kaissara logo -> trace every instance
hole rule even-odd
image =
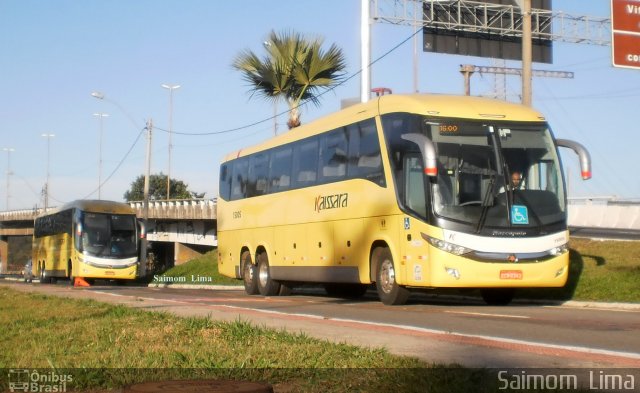
[[[337,194],[324,196],[320,196],[316,197],[315,202],[315,211],[319,212],[322,210],[340,208],[344,208],[348,206],[348,193],[343,193],[341,194]]]

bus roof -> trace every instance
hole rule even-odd
[[[544,115],[526,106],[493,99],[478,97],[434,94],[391,94],[378,97],[363,104],[357,104],[323,117],[297,128],[292,132],[287,132],[257,145],[239,150],[226,156],[225,161],[298,140],[349,124],[371,118],[375,116],[389,113],[402,112],[428,115],[436,117],[445,117],[482,120],[491,119],[499,121],[517,121],[536,122],[545,121]]]
[[[102,200],[76,200],[65,204],[60,207],[53,209],[51,209],[44,213],[41,213],[37,218],[63,211],[75,208],[85,211],[97,213],[124,214],[135,214],[135,212],[128,204],[121,202]]]

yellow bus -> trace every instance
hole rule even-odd
[[[99,200],[78,200],[45,212],[35,218],[32,253],[32,263],[34,276],[39,277],[41,283],[53,283],[59,278],[68,278],[72,286],[76,277],[87,279],[131,280],[136,278],[139,261],[139,239],[143,234],[143,227],[137,223],[135,211],[127,204],[118,202]]]
[[[525,106],[482,98],[416,94],[412,95],[384,95],[369,102],[350,107],[257,145],[229,154],[221,164],[217,210],[219,273],[244,280],[245,292],[269,296],[288,293],[293,285],[305,282],[324,283],[328,293],[362,295],[373,282],[383,304],[404,304],[413,289],[438,288],[480,288],[485,301],[491,304],[509,304],[517,287],[563,287],[568,277],[568,243],[566,189],[557,146],[569,147],[579,154],[583,179],[591,178],[589,153],[578,143],[555,139],[543,115]],[[520,178],[517,186],[510,183],[514,177]]]

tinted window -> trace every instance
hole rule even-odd
[[[251,156],[247,191],[247,197],[257,196],[266,194],[268,181],[267,182],[269,159],[269,153],[262,153]]]
[[[219,194],[222,199],[226,200],[230,200],[231,182],[231,172],[230,174],[231,164],[226,163],[221,166],[219,180]]]
[[[272,152],[271,159],[269,177],[269,192],[277,192],[287,190],[291,188],[291,175],[293,151],[292,147],[288,145],[288,147],[277,149]]]
[[[233,177],[231,183],[231,200],[241,199],[246,197],[247,186],[248,180],[248,165],[249,161],[245,158],[237,159],[233,164]]]
[[[348,140],[346,127],[327,133],[322,136],[322,147],[320,159],[321,177],[321,182],[328,182],[340,180],[346,177],[347,169],[347,162]]]
[[[304,187],[316,184],[318,167],[318,140],[315,138],[304,140],[294,144],[294,161],[295,187]]]
[[[384,185],[384,180],[382,162],[379,143],[375,121],[373,119],[355,124],[348,127],[349,133],[349,161],[348,176],[351,178],[362,178],[370,180],[380,185]]]

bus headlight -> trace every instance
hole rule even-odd
[[[561,255],[567,252],[568,252],[568,245],[566,244],[563,245],[558,247],[552,248],[554,249],[549,250],[549,254],[553,256],[556,256]]]
[[[453,243],[447,242],[443,240],[437,239],[423,234],[423,238],[424,238],[432,245],[441,250],[451,253],[455,255],[461,255],[469,253],[474,251],[470,249]]]

